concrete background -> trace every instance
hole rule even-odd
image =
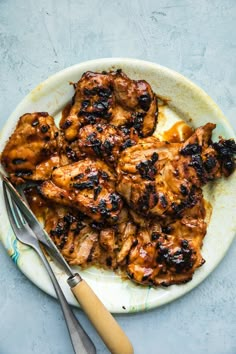
[[[236,130],[236,0],[197,0],[121,1],[103,0],[56,0],[0,0],[0,121],[2,127],[15,107],[26,94],[39,83],[50,75],[70,65],[90,59],[106,57],[132,57],[152,61],[176,70],[200,85],[218,104]],[[215,271],[196,289],[179,300],[150,312],[129,315],[115,316],[133,342],[136,354],[197,354],[201,353],[216,354],[236,354],[236,284],[235,280],[236,268],[236,243],[234,242],[227,255]],[[0,244],[0,354],[68,354],[73,353],[58,302],[42,292],[28,281],[14,265]],[[108,352],[83,314],[77,309],[76,314],[96,344],[98,354]]]

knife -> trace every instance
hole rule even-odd
[[[79,273],[74,273],[49,236],[43,228],[33,213],[29,208],[24,200],[6,176],[0,171],[0,177],[4,180],[13,199],[22,213],[26,221],[37,237],[40,242],[45,246],[51,257],[57,261],[63,268],[68,276],[67,282],[70,287],[72,292],[83,310],[111,353],[116,354],[133,354],[133,348],[131,343],[126,335],[114,318],[99,299],[84,279],[82,279]]]

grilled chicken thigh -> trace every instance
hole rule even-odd
[[[72,265],[79,265],[83,267],[87,267],[93,265],[100,267],[116,270],[119,264],[123,264],[134,242],[136,227],[129,221],[125,220],[121,217],[116,226],[94,223],[92,219],[87,217],[79,212],[75,210],[57,205],[54,205],[54,207],[50,208],[44,213],[45,217],[45,228],[67,261]],[[123,233],[119,232],[121,221],[125,225]]]
[[[131,146],[136,144],[139,138],[134,129],[129,129],[127,134],[125,129],[122,130],[110,124],[102,124],[98,123],[100,124],[88,125],[80,128],[78,135],[78,144],[81,154],[85,154],[87,156],[102,158],[106,162],[111,165],[115,166],[121,151]]]
[[[73,141],[76,137],[78,133],[78,129],[82,126],[88,124],[94,124],[100,122],[106,122],[110,116],[112,98],[111,79],[110,75],[98,74],[90,72],[86,72],[75,86],[75,93],[72,102],[72,106],[68,116],[63,116],[59,126],[65,133],[66,140]]]
[[[31,208],[34,213],[44,224],[46,230],[67,261],[72,265],[79,265],[83,267],[87,267],[93,264],[104,268],[117,269],[118,265],[124,265],[127,256],[134,242],[136,233],[136,225],[130,221],[127,209],[123,208],[119,215],[115,225],[108,225],[103,222],[97,222],[88,217],[77,210],[69,207],[63,206],[43,197],[39,186],[32,186],[24,188],[24,193]]]
[[[109,124],[97,124],[93,125],[87,125],[83,127],[79,130],[78,137],[78,143],[80,151],[89,156],[95,157],[102,158],[109,163],[113,163],[116,159],[117,160],[121,149],[124,142],[124,138],[119,130],[115,127]]]
[[[197,129],[193,135],[183,144],[177,143],[160,142],[156,137],[150,137],[140,140],[138,144],[127,149],[121,154],[117,167],[118,177],[117,190],[125,199],[132,208],[143,215],[165,217],[170,214],[177,215],[181,214],[185,208],[190,207],[196,203],[195,190],[209,181],[222,175],[229,175],[234,169],[234,161],[233,156],[236,150],[236,146],[233,140],[222,140],[218,143],[211,143],[211,134],[216,125],[208,123],[204,126]]]
[[[72,143],[68,142],[64,140],[62,147],[61,157],[63,156],[67,164],[72,163],[81,159],[87,156],[100,158],[110,165],[114,167],[115,166],[120,153],[122,151],[128,147],[135,145],[139,139],[138,135],[134,128],[129,129],[124,127],[120,128],[106,123],[97,123],[95,124],[89,124],[80,128],[76,138]]]
[[[205,212],[204,204],[201,191],[198,191],[198,202],[193,208],[185,209],[181,218],[167,225],[161,225],[155,222],[148,228],[140,228],[137,234],[136,244],[131,249],[129,253],[128,260],[127,271],[129,276],[132,280],[142,284],[151,285],[159,285],[168,286],[172,284],[183,283],[191,280],[194,271],[205,262],[201,255],[201,250],[203,239],[206,233]]]
[[[40,189],[43,196],[60,204],[77,208],[82,212],[91,217],[93,220],[98,221],[106,220],[110,222],[116,221],[122,207],[122,200],[115,190],[115,178],[111,171],[104,162],[97,160],[92,160],[88,158],[56,169],[52,172],[52,179],[44,182],[41,186]]]
[[[11,180],[15,183],[22,183],[26,180],[45,180],[49,178],[53,169],[60,165],[58,136],[59,132],[55,125],[53,117],[44,112],[40,112],[36,113],[27,113],[20,118],[15,130],[8,141],[1,155],[1,162],[5,169],[9,173]]]
[[[99,233],[89,225],[89,220],[82,214],[72,209],[56,205],[58,207],[49,209],[46,215],[45,224],[45,228],[58,248],[69,263],[71,265],[79,265],[85,267],[90,266],[96,262],[101,256],[102,251],[99,245]]]
[[[151,135],[154,130],[157,118],[157,99],[150,86],[146,81],[142,80],[135,81],[127,77],[120,69],[114,72],[100,73],[86,72],[75,86],[75,94],[72,102],[72,106],[69,115],[63,117],[60,123],[60,128],[64,131],[65,137],[67,141],[72,141],[76,139],[80,127],[88,124],[103,123],[110,123],[115,126],[133,126],[140,136],[146,136]]]
[[[145,80],[132,80],[125,75],[122,71],[118,70],[114,76],[113,86],[115,99],[111,120],[110,119],[111,124],[118,126],[125,126],[123,125],[133,126],[138,133],[140,137],[145,137],[151,135],[155,128],[158,113],[157,98],[153,92],[150,85]]]

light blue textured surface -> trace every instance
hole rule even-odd
[[[176,0],[143,1],[79,0],[56,1],[50,0],[0,0],[0,117],[1,127],[17,104],[32,88],[52,74],[68,66],[90,59],[102,57],[133,57],[156,62],[180,72],[202,87],[218,104],[236,130],[236,39],[235,33],[236,15],[236,1],[232,0],[221,1],[217,0],[206,1]],[[234,242],[224,260],[208,279],[196,289],[177,301],[147,313],[115,316],[133,342],[136,354],[197,354],[201,353],[216,354],[236,354],[236,243]],[[39,290],[24,277],[0,244],[0,354],[68,354],[73,353],[59,306],[56,301]],[[78,310],[74,311],[96,344],[98,353],[107,353],[106,349],[84,315]]]

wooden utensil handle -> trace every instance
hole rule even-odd
[[[90,287],[85,280],[81,280],[78,284],[71,288],[72,291],[77,300],[102,339],[110,351],[114,354],[133,354],[133,348],[131,343],[128,338],[114,318],[111,314],[105,307]]]

